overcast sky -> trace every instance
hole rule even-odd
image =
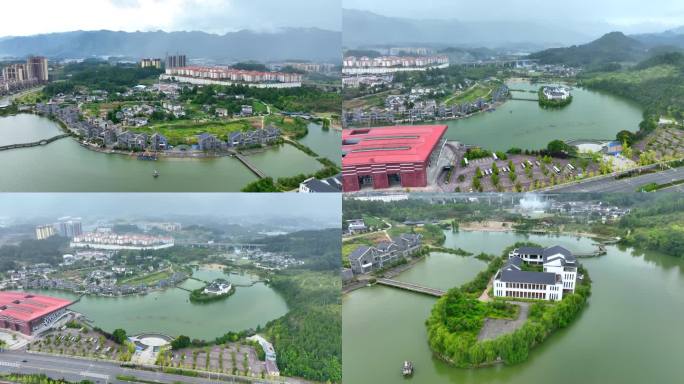
[[[554,20],[565,24],[572,23],[579,25],[603,24],[622,31],[631,33],[648,32],[659,32],[684,25],[684,0],[582,0],[560,1],[536,0],[492,0],[484,1],[462,0],[428,0],[424,1],[404,0],[342,0],[344,8],[366,10],[383,15],[419,19],[452,19],[486,21],[508,20],[541,22],[545,20]]]
[[[192,193],[188,194],[178,193],[159,194],[155,193],[99,193],[81,194],[75,193],[53,194],[48,193],[34,194],[24,194],[4,193],[0,199],[0,216],[12,218],[25,217],[40,217],[81,216],[85,218],[97,216],[113,216],[120,219],[133,214],[137,217],[148,215],[160,216],[167,212],[174,215],[208,216],[229,218],[249,215],[257,217],[280,216],[291,216],[306,217],[322,221],[333,222],[340,221],[341,213],[341,194],[255,193],[250,194],[242,193]]]
[[[162,30],[166,31],[195,30],[221,34],[244,29],[263,31],[271,31],[284,27],[314,27],[339,31],[341,27],[341,0],[39,0],[7,1],[3,0],[1,8],[0,36],[15,36],[78,30],[98,30],[103,29],[129,31],[137,31]]]

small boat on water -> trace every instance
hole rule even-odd
[[[159,175],[159,172],[155,169],[153,173],[153,177],[155,178],[159,177],[160,173]]]
[[[403,367],[402,368],[402,372],[403,376],[407,377],[412,375],[414,370],[414,368],[412,362],[408,361],[404,361]]]

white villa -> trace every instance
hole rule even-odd
[[[217,279],[205,287],[203,291],[204,294],[215,295],[221,295],[226,294],[230,292],[232,288],[232,284],[225,280],[221,279]]]
[[[558,246],[548,248],[524,247],[517,248],[509,253],[509,258],[501,269],[496,274],[494,280],[494,297],[507,297],[537,299],[554,301],[563,299],[563,293],[573,293],[576,285],[578,264],[574,255],[565,248]],[[522,270],[523,264],[542,265],[544,272],[528,271]]]
[[[545,97],[549,100],[565,100],[571,96],[569,89],[565,88],[561,86],[556,87],[550,86],[545,86],[542,90]]]

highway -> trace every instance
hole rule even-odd
[[[553,192],[569,193],[576,192],[606,192],[610,193],[617,192],[635,192],[640,187],[646,184],[652,183],[663,184],[671,182],[674,180],[680,180],[684,179],[684,167],[680,167],[654,173],[646,174],[639,176],[621,179],[606,178],[595,180],[590,180],[569,185],[562,185],[552,189]],[[663,189],[663,191],[684,191],[684,185],[679,185],[674,187]]]
[[[228,379],[218,380],[216,373],[213,379],[176,375],[128,368],[124,368],[113,362],[104,362],[64,357],[33,354],[20,351],[2,351],[0,355],[0,372],[7,373],[36,374],[44,374],[53,378],[63,378],[71,382],[79,382],[83,380],[89,380],[95,383],[130,383],[116,379],[118,375],[134,376],[138,379],[163,383],[186,383],[190,384],[229,383],[246,383],[245,379],[235,381]],[[275,383],[271,380],[255,379],[254,383]]]

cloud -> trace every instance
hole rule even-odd
[[[79,30],[95,30],[104,29],[128,31],[163,30],[167,31],[190,30],[198,30],[214,33],[222,33],[245,29],[260,31],[291,27],[313,27],[341,31],[341,0],[66,0],[56,1],[28,0],[19,2],[15,1],[3,2],[3,15],[13,15],[0,23],[0,36],[13,36]],[[36,12],[26,12],[27,8],[40,10]]]

